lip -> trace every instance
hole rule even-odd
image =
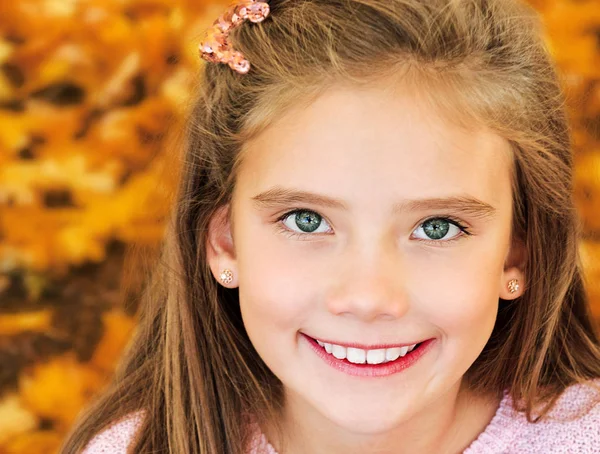
[[[361,377],[369,377],[371,378],[388,376],[399,373],[412,366],[428,352],[430,351],[435,343],[436,339],[432,338],[424,341],[413,350],[402,357],[390,362],[379,364],[357,364],[351,363],[346,359],[341,360],[328,353],[318,344],[316,340],[302,333],[302,337],[309,345],[312,350],[328,365],[349,375]]]
[[[320,339],[313,338],[303,333],[300,333],[307,337],[316,341],[317,340],[321,342],[342,346],[348,348],[354,348],[366,350],[370,350],[392,348],[396,348],[415,345],[426,341],[428,339],[424,339],[410,343],[392,344],[373,344],[369,345],[354,343],[348,343],[340,342],[319,338]]]

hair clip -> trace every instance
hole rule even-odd
[[[199,47],[201,57],[206,60],[213,63],[222,63],[227,64],[233,69],[239,73],[244,74],[248,72],[250,68],[250,64],[245,58],[241,52],[233,49],[229,40],[229,35],[230,31],[241,24],[247,19],[254,23],[258,23],[264,20],[268,15],[270,10],[268,3],[254,0],[245,0],[233,5],[216,20],[208,31],[205,38]]]

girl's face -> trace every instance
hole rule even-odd
[[[362,90],[337,87],[326,92],[307,108],[289,110],[246,146],[232,203],[232,223],[212,232],[209,259],[216,278],[225,267],[234,272],[244,324],[255,349],[285,387],[288,408],[299,421],[306,416],[352,433],[382,433],[417,417],[429,405],[457,390],[463,375],[482,351],[494,326],[500,297],[511,300],[521,293],[509,294],[505,284],[512,278],[522,278],[517,268],[505,266],[509,257],[512,203],[510,174],[511,154],[508,143],[488,131],[468,132],[447,123],[409,94],[378,88]],[[336,344],[370,347],[412,344],[433,339],[426,347],[418,347],[397,363],[409,367],[353,366],[328,354],[310,339]]]

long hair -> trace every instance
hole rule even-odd
[[[75,454],[98,431],[127,414],[143,409],[145,417],[131,452],[170,452],[195,454],[244,453],[249,439],[246,419],[250,414],[259,424],[275,417],[282,408],[283,386],[262,361],[249,340],[241,318],[237,289],[226,289],[215,281],[206,259],[207,229],[212,216],[230,201],[245,142],[257,134],[292,104],[309,102],[334,83],[355,86],[378,84],[391,77],[421,92],[422,97],[463,127],[487,127],[507,140],[513,149],[513,239],[522,241],[526,248],[526,289],[521,297],[502,302],[490,340],[464,378],[473,390],[498,394],[506,389],[532,422],[546,414],[567,386],[600,376],[600,340],[592,322],[578,251],[581,227],[572,198],[573,157],[563,95],[555,68],[544,46],[539,18],[533,10],[515,0],[271,0],[271,15],[261,24],[245,24],[231,32],[231,40],[252,64],[249,74],[239,75],[225,65],[205,64],[187,126],[179,190],[158,260],[145,293],[137,331],[110,388],[83,414],[62,451]],[[534,419],[532,411],[542,403],[545,408]]]

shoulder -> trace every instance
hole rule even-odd
[[[527,443],[531,446],[538,446],[547,452],[566,453],[580,453],[585,454],[600,453],[600,380],[595,380],[588,383],[572,385],[565,390],[547,416],[537,424],[524,424],[524,430],[523,443]]]
[[[495,416],[485,430],[464,453],[471,454],[490,454],[494,453],[511,454],[540,453],[565,454],[600,454],[600,378],[585,383],[573,385],[566,388],[547,415],[535,423],[528,422],[524,413],[516,411],[510,396],[506,393]]]
[[[128,447],[134,438],[143,420],[143,413],[142,411],[130,414],[118,421],[113,423],[93,437],[81,453],[83,454],[126,454]]]
[[[516,444],[522,450],[527,448],[532,452],[565,453],[578,453],[585,454],[600,453],[600,378],[586,383],[573,385],[565,389],[548,414],[542,419],[536,423],[528,423],[523,413],[515,416],[520,435]],[[515,452],[529,452],[516,450]]]

